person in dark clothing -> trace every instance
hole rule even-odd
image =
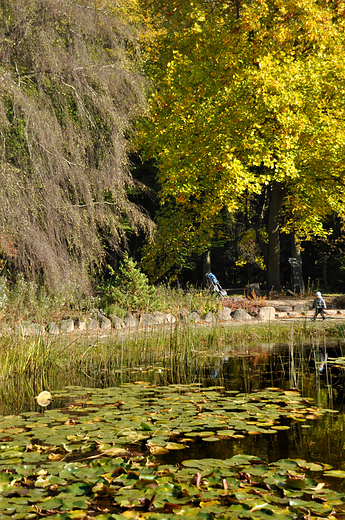
[[[311,319],[315,321],[319,313],[324,321],[325,320],[324,309],[326,309],[326,304],[322,296],[321,292],[317,291],[319,292],[316,292],[316,297],[313,303],[312,309],[313,308],[315,308],[315,314],[314,318]]]

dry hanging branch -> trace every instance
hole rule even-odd
[[[3,254],[12,256],[13,247],[7,248],[5,243],[16,244],[14,261],[19,269],[28,272],[43,272],[49,285],[56,285],[71,277],[78,278],[80,283],[87,284],[87,271],[90,265],[101,262],[104,252],[104,238],[115,250],[125,243],[127,229],[148,232],[152,224],[143,211],[128,200],[128,191],[143,189],[130,175],[127,154],[128,142],[126,138],[130,133],[133,120],[145,110],[145,85],[137,65],[138,52],[135,33],[116,16],[115,3],[112,10],[94,10],[87,0],[76,3],[72,0],[0,0],[0,6],[0,137],[0,234],[11,238],[1,243]]]

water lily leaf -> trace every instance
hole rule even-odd
[[[88,507],[87,499],[86,498],[78,497],[67,497],[63,499],[62,503],[61,507],[60,505],[61,510],[66,510],[68,511],[74,508],[85,509],[89,508]]]
[[[326,503],[317,503],[314,501],[309,504],[309,508],[311,512],[318,516],[325,517],[327,517],[333,513],[334,511],[333,507],[330,504]]]
[[[290,459],[281,459],[275,463],[274,464],[274,465],[284,469],[290,470],[294,470],[298,467],[298,463],[294,460]]]
[[[255,460],[259,461],[260,459],[252,455],[238,454],[229,459],[225,459],[223,462],[225,465],[230,466],[248,465],[254,462]]]
[[[309,463],[305,461],[298,461],[298,465],[303,469],[306,469],[310,471],[320,472],[323,471],[324,467],[323,465],[315,463]]]
[[[68,513],[68,518],[72,520],[81,520],[85,519],[85,511],[83,510],[73,510]],[[104,515],[99,515],[95,518],[99,518],[99,516],[106,516]]]
[[[143,421],[140,425],[143,430],[148,431],[152,431],[152,427],[148,424],[144,422]]]
[[[295,489],[304,489],[306,486],[306,480],[304,475],[295,475],[291,476],[287,476],[289,477],[286,479],[286,484]]]
[[[261,520],[294,520],[294,516],[292,514],[288,514],[284,511],[281,511],[277,510],[273,511],[269,509],[261,509],[263,510],[251,512],[250,514],[250,518],[253,518]]]
[[[3,486],[4,484],[8,484],[13,480],[13,476],[7,473],[0,473],[0,486]]]
[[[169,449],[167,449],[161,446],[154,445],[150,445],[149,448],[151,454],[156,456],[163,455],[169,453]]]
[[[339,470],[328,470],[324,472],[324,475],[330,477],[345,478],[345,471]]]
[[[69,493],[75,496],[81,495],[85,495],[89,493],[91,489],[89,485],[85,483],[79,482],[78,483],[74,483],[66,487],[65,490],[66,493]]]
[[[169,442],[169,443],[166,444],[165,448],[168,450],[181,450],[186,448],[187,446],[185,444]]]
[[[61,498],[54,497],[56,498],[50,498],[50,497],[40,502],[39,506],[43,511],[59,509],[62,506],[63,502]]]

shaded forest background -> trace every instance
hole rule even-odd
[[[118,269],[119,262],[127,251],[154,283],[203,284],[205,271],[211,268],[225,288],[243,287],[249,282],[260,282],[266,290],[291,288],[290,257],[302,258],[305,285],[339,292],[345,290],[344,182],[345,138],[344,103],[345,98],[344,17],[341,4],[305,1],[298,9],[293,2],[268,1],[248,4],[220,1],[175,1],[0,0],[0,244],[2,277],[14,285],[19,274],[52,290],[90,294]]]

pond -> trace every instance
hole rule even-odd
[[[32,380],[15,377],[1,390],[0,449],[0,518],[38,518],[45,515],[54,518],[119,518],[144,518],[162,520],[178,514],[190,519],[245,518],[301,518],[307,515],[327,517],[344,514],[345,481],[344,376],[342,361],[344,343],[342,339],[301,344],[258,342],[211,352],[206,348],[191,348],[186,355],[167,353],[153,364],[138,365],[132,361],[116,367],[108,363],[84,367],[72,381],[68,369],[39,380],[52,392],[54,400],[45,411],[38,406],[32,393]]]

